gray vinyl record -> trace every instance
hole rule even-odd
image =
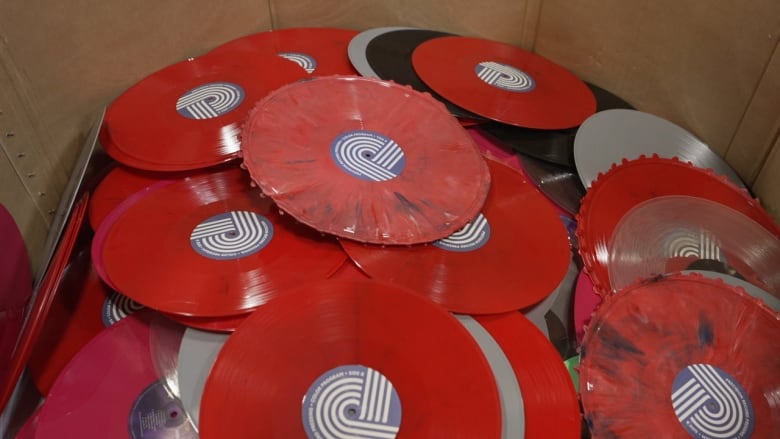
[[[770,308],[777,312],[780,312],[780,299],[755,285],[734,276],[714,271],[704,270],[688,270],[681,272],[686,274],[691,273],[696,273],[709,278],[721,279],[727,284],[743,288],[748,294],[760,300]]]
[[[524,405],[520,387],[513,368],[500,346],[487,330],[471,317],[466,315],[453,314],[468,331],[479,345],[488,362],[496,380],[502,412],[502,439],[520,439],[525,437]]]
[[[552,341],[550,331],[545,317],[549,311],[557,316],[561,322],[569,322],[568,316],[571,308],[571,296],[578,271],[576,265],[572,259],[569,265],[566,275],[559,285],[552,293],[539,303],[529,308],[522,310],[523,315],[537,327],[548,339]],[[564,325],[568,334],[571,325]]]
[[[177,369],[181,402],[196,429],[199,422],[199,409],[205,383],[217,356],[229,335],[225,333],[211,332],[188,328],[183,335],[179,351]]]
[[[677,157],[698,167],[712,169],[717,173],[725,176],[740,188],[746,186],[732,168],[703,142],[692,134],[671,122],[651,114],[629,109],[613,109],[597,113],[586,119],[577,131],[574,141],[574,160],[580,178],[584,187],[588,189],[598,175],[609,170],[613,163],[620,163],[622,159],[634,159],[642,155],[649,156],[656,154],[663,158]]]
[[[379,78],[367,59],[366,50],[372,39],[382,34],[399,30],[416,29],[411,27],[382,27],[369,29],[360,33],[351,39],[348,48],[348,56],[350,61],[359,74],[365,77]]]

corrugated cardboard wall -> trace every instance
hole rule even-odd
[[[575,73],[624,97],[640,109],[666,117],[698,135],[732,163],[776,217],[780,216],[780,142],[777,135],[780,130],[780,2],[773,0],[700,2],[696,0],[680,0],[575,2],[570,0],[496,0],[491,2],[418,0],[189,0],[139,0],[132,2],[115,0],[0,2],[0,202],[8,206],[23,230],[33,261],[37,262],[54,211],[95,112],[137,80],[170,63],[199,54],[227,40],[256,31],[295,26],[332,26],[360,30],[377,26],[408,25],[488,38],[532,49],[571,69]]]

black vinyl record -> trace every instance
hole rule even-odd
[[[531,157],[565,167],[572,172],[576,172],[573,149],[574,141],[578,128],[546,130],[524,128],[496,122],[481,126],[482,131],[502,143],[521,153]],[[606,90],[591,83],[585,82],[596,98],[597,112],[612,109],[633,109],[633,106],[621,98]]]
[[[381,34],[371,39],[366,48],[366,57],[370,66],[381,79],[390,80],[403,85],[408,85],[418,91],[429,93],[435,98],[444,103],[450,113],[456,117],[484,121],[485,119],[452,103],[436,93],[421,80],[415,71],[411,59],[414,49],[423,42],[440,37],[454,35],[449,33],[431,30],[419,29],[401,29]]]

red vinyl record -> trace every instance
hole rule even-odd
[[[327,238],[281,214],[270,199],[258,196],[245,172],[238,169],[228,169],[184,178],[152,191],[130,206],[111,226],[105,237],[102,248],[102,258],[107,277],[117,290],[140,303],[162,312],[194,317],[217,317],[234,316],[248,312],[295,285],[312,280],[325,279],[342,264],[346,257],[334,240]]]
[[[629,287],[607,300],[596,314],[583,342],[579,375],[581,395],[585,416],[594,438],[640,437],[679,438],[727,438],[732,439],[777,437],[780,427],[780,406],[777,402],[777,393],[780,386],[780,316],[745,294],[742,289],[696,275],[673,275]]]
[[[507,124],[536,129],[559,129],[576,127],[596,111],[596,99],[585,83],[565,68],[539,55],[508,44],[478,38],[454,36],[433,39],[423,43],[414,50],[412,60],[415,70],[422,80],[436,92],[457,105],[484,117]]]
[[[32,302],[26,312],[19,336],[8,362],[4,362],[0,371],[4,373],[0,378],[0,413],[4,409],[18,381],[42,330],[53,301],[60,288],[65,268],[70,258],[84,221],[89,195],[85,194],[74,204],[71,214],[64,227],[61,238],[52,257],[51,262],[37,290],[32,298]]]
[[[176,180],[158,180],[130,195],[113,208],[100,222],[100,226],[96,230],[91,245],[91,257],[94,268],[99,277],[112,289],[118,290],[117,286],[109,277],[105,267],[103,252],[105,245],[106,239],[114,224],[129,208],[152,192],[169,185]]]
[[[487,314],[518,310],[539,302],[554,291],[566,274],[571,256],[567,232],[551,203],[517,172],[497,162],[488,161],[492,182],[489,194],[481,213],[463,229],[445,239],[430,244],[411,246],[383,246],[369,245],[341,239],[342,246],[353,261],[372,278],[405,287],[438,303],[448,310],[468,314]]]
[[[263,192],[274,199],[279,206],[300,221],[322,231],[349,239],[380,244],[409,244],[433,241],[450,235],[477,215],[484,202],[490,183],[489,172],[473,140],[439,102],[410,88],[370,78],[335,76],[296,83],[279,89],[260,102],[250,115],[243,132],[242,151],[246,167]]]
[[[605,174],[599,174],[585,195],[577,219],[577,236],[579,243],[579,251],[585,268],[593,283],[595,291],[600,295],[611,294],[608,269],[610,241],[614,230],[621,218],[636,205],[653,198],[670,195],[684,195],[698,197],[719,203],[743,214],[752,219],[774,234],[780,237],[780,230],[774,220],[746,190],[736,186],[725,178],[676,159],[661,158],[656,155],[650,158],[642,157],[616,164]]]
[[[90,262],[89,251],[82,251],[72,261],[65,270],[59,291],[56,295],[37,342],[33,349],[27,366],[34,384],[43,395],[47,394],[52,384],[65,366],[77,352],[101,331],[143,307],[123,295],[113,291],[102,282]]]
[[[200,434],[203,439],[231,437],[293,438],[342,437],[347,430],[354,437],[417,438],[439,437],[454,438],[501,438],[500,403],[491,370],[477,343],[452,315],[430,302],[396,288],[370,281],[329,280],[301,287],[270,302],[256,311],[226,342],[219,354],[206,383],[200,410]]]
[[[530,439],[555,438],[580,438],[581,420],[578,399],[567,369],[556,349],[534,325],[519,312],[510,312],[501,314],[475,317],[476,321],[487,330],[500,347],[512,366],[522,393],[525,422],[525,438]]]
[[[208,55],[174,64],[154,73],[131,87],[116,99],[106,110],[102,140],[107,152],[119,162],[127,155],[133,159],[127,165],[153,171],[173,171],[203,168],[225,162],[237,157],[240,147],[239,137],[241,125],[254,103],[276,88],[306,77],[306,72],[295,64],[277,56],[244,57]]]
[[[121,165],[117,165],[108,172],[93,191],[88,209],[88,219],[93,230],[97,231],[101,223],[110,212],[125,200],[145,188],[163,180],[171,180],[185,177],[191,173],[178,173],[168,172],[162,173],[145,171]]]
[[[38,439],[72,437],[95,438],[102,437],[135,439],[148,438],[198,438],[197,433],[173,391],[167,384],[169,377],[159,375],[157,347],[153,345],[156,338],[153,328],[154,313],[146,311],[135,314],[100,333],[76,355],[53,385],[40,412],[36,435]]]
[[[330,279],[339,279],[366,280],[371,278],[364,272],[350,259],[347,259],[338,270],[331,275]]]
[[[353,30],[332,28],[288,28],[262,32],[242,37],[226,43],[212,50],[209,55],[217,54],[241,57],[261,56],[266,57],[275,55],[293,62],[305,69],[307,73],[320,76],[337,75],[354,75],[358,74],[349,60],[348,53],[348,47],[350,40],[359,33]]]
[[[163,313],[166,317],[180,324],[185,326],[208,331],[221,332],[233,332],[252,313],[247,313],[234,316],[216,317],[194,317],[167,313]]]

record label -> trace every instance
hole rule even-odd
[[[229,260],[238,259],[258,252],[268,245],[273,237],[273,224],[261,214],[248,211],[232,211],[210,217],[196,226],[190,236],[190,242],[194,250],[202,256],[219,260]]]
[[[476,250],[484,246],[490,238],[490,227],[489,223],[484,215],[481,212],[476,219],[465,226],[460,230],[446,238],[434,242],[433,245],[444,250],[456,252],[468,252]]]
[[[332,157],[341,169],[354,176],[367,181],[386,181],[397,177],[403,170],[405,163],[405,155],[400,146],[392,139],[378,132],[367,130],[353,130],[338,135],[334,140],[331,146]]]
[[[360,365],[349,365],[334,368],[323,374],[311,385],[303,400],[302,420],[309,439],[339,437],[347,434],[360,437],[380,437],[390,439],[396,437],[401,425],[401,406],[399,397],[391,382],[379,371]]]
[[[673,381],[671,399],[675,413],[679,421],[692,437],[699,439],[709,439],[713,438],[736,439],[749,438],[753,432],[754,422],[753,408],[747,393],[734,377],[718,367],[707,364],[693,364],[683,369]]]
[[[218,117],[235,109],[243,102],[245,95],[243,88],[239,85],[227,82],[214,82],[197,87],[190,90],[183,94],[176,102],[176,110],[182,116],[189,119],[210,119]]]
[[[188,419],[180,401],[171,394],[160,381],[155,381],[142,392],[132,406],[129,419],[129,428],[131,439],[148,439],[178,437]],[[189,431],[187,437],[195,436],[194,432]],[[170,433],[179,433],[172,437]]]
[[[309,55],[304,53],[290,52],[284,52],[277,55],[292,62],[297,64],[301,67],[305,69],[307,73],[312,74],[316,70],[317,64],[316,59]]]
[[[116,323],[131,314],[143,308],[143,306],[124,295],[112,291],[105,299],[103,302],[101,315],[104,326],[108,327]]]
[[[536,83],[532,77],[521,70],[510,65],[491,61],[485,61],[475,65],[475,72],[480,79],[489,85],[512,92],[528,92],[535,88]]]

